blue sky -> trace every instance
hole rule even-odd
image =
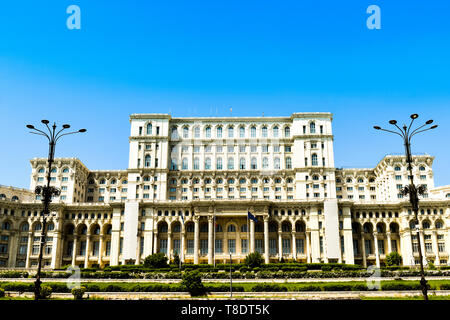
[[[119,1],[25,1],[17,0],[0,3],[0,130],[2,144],[0,162],[0,184],[29,188],[30,158],[47,156],[45,140],[27,133],[25,123],[38,124],[42,118],[89,129],[87,134],[67,137],[58,144],[56,152],[58,157],[78,157],[91,169],[126,169],[128,157],[129,113],[170,113],[173,117],[194,116],[229,116],[231,107],[235,116],[287,116],[294,112],[322,111],[334,113],[335,163],[337,167],[373,167],[385,154],[404,152],[400,137],[374,131],[372,125],[385,125],[391,119],[407,122],[411,113],[419,113],[422,121],[432,118],[441,126],[434,131],[417,136],[413,144],[413,152],[426,152],[435,156],[434,168],[436,185],[450,184],[448,140],[450,113],[450,1],[444,1],[266,1],[143,1],[139,0]],[[366,27],[367,7],[376,3],[381,9],[381,30],[370,30]],[[72,3],[81,8],[81,30],[70,30],[66,28],[67,8]]]

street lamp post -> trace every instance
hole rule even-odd
[[[73,132],[63,133],[65,129],[70,129],[70,125],[66,124],[63,125],[61,130],[56,131],[57,126],[56,126],[55,122],[50,129],[48,120],[42,120],[41,122],[47,127],[49,134],[36,128],[32,125],[27,125],[26,127],[31,130],[30,133],[44,136],[48,139],[49,143],[48,165],[47,180],[47,186],[36,186],[35,191],[36,195],[42,195],[42,200],[44,207],[42,214],[42,228],[38,262],[38,267],[35,284],[35,300],[37,300],[41,297],[40,293],[41,289],[41,282],[40,277],[43,251],[43,247],[45,243],[47,219],[49,215],[49,206],[53,196],[58,196],[60,193],[60,189],[50,186],[51,176],[51,168],[54,161],[54,157],[56,142],[63,136],[71,134],[87,132],[87,129],[81,129]]]
[[[411,146],[411,138],[415,135],[422,132],[437,128],[439,126],[435,125],[428,127],[434,120],[427,120],[426,123],[411,131],[411,128],[414,120],[418,118],[418,114],[413,114],[410,116],[411,120],[409,126],[404,125],[401,129],[397,124],[397,120],[390,120],[389,123],[396,127],[396,131],[387,130],[375,125],[373,129],[380,130],[399,135],[403,140],[408,167],[410,184],[401,189],[401,193],[404,195],[409,195],[409,199],[415,216],[415,222],[417,234],[418,250],[420,262],[421,278],[420,282],[423,295],[425,300],[428,300],[427,290],[427,282],[425,279],[423,265],[423,259],[420,240],[420,230],[418,218],[419,202],[419,195],[423,195],[426,191],[426,185],[421,185],[416,187],[413,180]]]

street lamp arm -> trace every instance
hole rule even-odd
[[[50,139],[47,134],[32,132],[30,131],[29,133],[37,135],[45,136],[50,142]]]
[[[68,135],[79,133],[79,131],[73,131],[75,132],[71,132],[63,134],[57,137],[55,141],[56,142],[62,137]]]
[[[427,125],[426,123],[421,126],[412,131],[411,135],[410,136],[414,135],[415,133]]]
[[[397,127],[401,133],[401,135],[404,139],[405,137],[404,132],[395,122],[394,126],[395,124],[395,127]]]
[[[431,127],[423,130],[417,131],[416,131],[412,134],[411,135],[409,139],[410,141],[412,137],[417,134],[423,132],[433,129],[435,129]]]
[[[60,133],[66,129],[67,128],[63,128],[57,132],[55,136],[56,140],[57,139]]]
[[[50,138],[47,133],[46,133],[43,131],[36,128],[32,128],[32,130],[34,130],[41,133],[41,134],[45,136],[49,139],[50,139]],[[30,131],[30,133],[34,133],[32,132]],[[35,132],[34,134],[36,134]]]
[[[380,130],[396,134],[403,138],[405,137],[403,135],[399,133],[394,131],[388,130],[382,128],[378,129]]]

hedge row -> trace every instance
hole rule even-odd
[[[0,272],[0,278],[28,278],[29,276],[28,272],[14,271],[6,271],[4,272]]]
[[[313,278],[365,278],[373,276],[374,272],[360,271],[334,271],[312,272],[307,272],[303,270],[293,271],[293,269],[286,269],[290,271],[257,270],[243,272],[239,271],[231,273],[234,279],[290,279]],[[179,271],[175,272],[151,272],[147,273],[119,272],[112,272],[99,271],[95,272],[81,272],[80,277],[83,279],[181,279],[182,275]],[[420,276],[420,270],[395,271],[381,270],[378,276],[385,277],[403,277]],[[203,279],[227,279],[231,276],[229,272],[209,272],[205,269],[200,271]],[[41,273],[41,278],[67,278],[71,276],[71,273],[61,272],[45,272]],[[450,270],[445,271],[426,271],[425,276],[450,276]]]
[[[305,291],[360,291],[377,290],[375,289],[369,289],[366,284],[359,283],[353,284],[325,283],[327,284],[317,284],[290,286],[279,284],[257,284],[248,289],[253,292],[268,292]],[[100,285],[87,283],[82,285],[86,288],[86,292],[183,292],[187,291],[185,287],[179,284],[110,284]],[[391,282],[381,283],[381,291],[394,291],[421,290],[419,281],[409,282]],[[0,288],[6,291],[34,292],[34,283],[1,283]],[[67,287],[67,284],[61,283],[45,283],[52,288],[52,292],[57,293],[70,293],[71,289]],[[229,292],[230,286],[226,284],[221,285],[205,285],[208,292]],[[437,287],[428,285],[428,289],[450,290],[450,284],[446,283]],[[233,292],[245,292],[244,286],[237,285],[233,285]]]

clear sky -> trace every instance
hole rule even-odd
[[[439,125],[438,129],[417,136],[413,143],[413,152],[425,152],[435,156],[434,168],[436,185],[450,184],[449,153],[450,86],[450,1],[357,0],[353,1],[301,1],[229,0],[206,1],[83,0],[27,1],[17,0],[0,2],[0,184],[29,188],[30,158],[48,156],[45,138],[27,134],[26,123],[38,124],[42,118],[89,129],[86,134],[69,136],[59,142],[56,151],[57,157],[78,157],[91,169],[126,169],[128,161],[129,113],[170,113],[173,117],[194,116],[230,116],[230,106],[234,116],[288,116],[294,112],[333,112],[335,165],[339,167],[374,167],[385,154],[404,152],[400,137],[372,130],[373,125],[387,125],[388,120],[397,119],[401,123],[408,121],[410,113],[419,113],[421,122],[431,118]],[[373,3],[381,7],[381,30],[370,30],[366,27],[367,7]],[[81,8],[81,30],[68,30],[66,8],[74,3]]]

